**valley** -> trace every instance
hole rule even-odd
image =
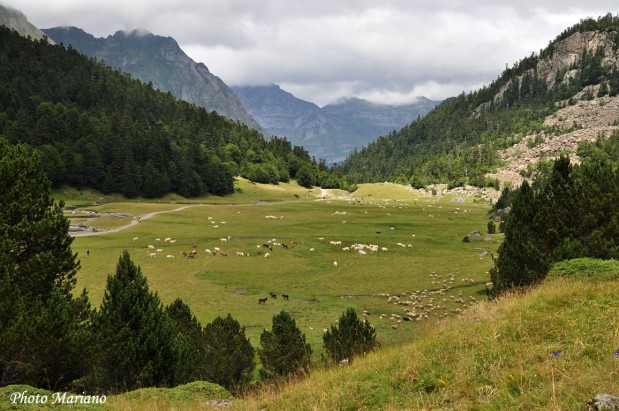
[[[374,184],[363,185],[353,195],[335,190],[307,190],[293,184],[284,187],[253,184],[237,178],[237,186],[243,193],[224,198],[212,197],[187,201],[179,198],[150,202],[104,202],[94,207],[83,204],[78,208],[107,213],[112,212],[143,216],[149,213],[159,213],[119,231],[87,236],[76,235],[72,249],[79,254],[81,264],[76,291],[87,287],[93,305],[97,306],[102,298],[107,275],[114,272],[118,258],[125,248],[148,279],[150,289],[157,292],[165,305],[178,297],[187,303],[202,324],[229,313],[244,326],[252,344],[258,344],[261,331],[269,327],[272,316],[284,309],[293,316],[313,347],[317,362],[322,351],[322,333],[350,306],[358,312],[369,311],[368,319],[376,328],[382,346],[393,346],[410,340],[419,324],[456,316],[478,299],[484,299],[491,260],[489,253],[497,249],[501,236],[480,235],[463,244],[463,237],[473,231],[485,232],[487,203],[447,196],[441,199],[420,196],[396,185]],[[118,229],[116,221],[95,219],[81,223]],[[257,300],[271,293],[290,295],[289,302],[277,297],[260,306]],[[350,247],[356,244],[377,245],[378,251],[362,250],[365,256]],[[68,207],[77,207],[81,202],[64,192]],[[195,258],[189,259],[182,254],[197,250]],[[228,256],[216,255],[215,248],[221,249]],[[411,312],[411,321],[401,320]],[[116,219],[126,226],[127,218]]]

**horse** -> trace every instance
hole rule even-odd
[[[283,299],[287,301],[289,300],[289,296],[286,294],[282,294]]]
[[[265,304],[267,302],[268,298],[260,298],[258,301],[259,304]]]
[[[277,298],[277,294],[272,292],[269,293],[271,298],[275,299]]]

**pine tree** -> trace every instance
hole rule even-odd
[[[281,313],[273,317],[271,331],[264,330],[261,335],[260,340],[262,348],[258,350],[258,354],[264,369],[265,376],[275,375],[282,376],[299,372],[308,372],[310,366],[312,350],[310,346],[306,341],[305,335],[299,330],[294,319],[287,313],[283,311]]]
[[[0,385],[11,383],[25,383],[40,387],[59,388],[69,387],[73,381],[81,376],[86,366],[88,332],[86,328],[90,314],[87,296],[85,292],[79,297],[74,297],[75,274],[79,265],[70,247],[72,240],[68,231],[68,222],[62,212],[63,203],[54,203],[50,193],[50,183],[38,167],[37,156],[25,145],[9,146],[0,138],[0,302]]]
[[[77,256],[70,248],[73,239],[69,234],[69,223],[63,214],[64,202],[54,203],[50,193],[50,182],[39,168],[36,157],[26,145],[9,146],[0,142],[0,235],[4,235],[11,240],[11,248],[9,252],[10,276],[12,284],[21,295],[46,299],[57,287],[69,298],[75,283],[75,275],[79,267]]]
[[[190,382],[204,379],[204,370],[206,361],[205,354],[205,347],[202,326],[192,313],[189,306],[178,297],[174,302],[164,309],[171,322],[173,336],[176,361],[174,372],[174,385],[184,384]]]
[[[537,233],[533,230],[531,223],[538,211],[534,193],[526,180],[519,189],[513,193],[512,209],[506,221],[505,228],[505,238],[498,251],[499,255],[495,266],[490,271],[494,292],[501,292],[509,288],[531,284],[543,278],[548,267],[548,260],[539,250],[536,243]]]
[[[109,274],[103,301],[99,312],[95,314],[94,329],[98,344],[98,356],[93,376],[94,383],[100,388],[119,390],[129,390],[141,387],[164,386],[172,383],[176,359],[174,354],[172,331],[168,317],[164,312],[158,295],[149,291],[146,278],[142,274],[140,268],[131,261],[129,253],[125,250],[119,259],[114,277]]]
[[[377,348],[379,344],[376,340],[376,332],[373,326],[369,322],[360,320],[357,315],[354,309],[350,308],[340,317],[337,325],[331,325],[330,329],[323,335],[323,344],[328,356],[335,364],[345,360],[352,362],[354,357],[368,353]]]
[[[206,349],[206,377],[208,381],[219,384],[232,391],[239,388],[248,381],[255,366],[254,357],[256,352],[245,335],[245,329],[229,314],[226,318],[217,317],[212,323],[207,324],[204,328],[204,334]]]

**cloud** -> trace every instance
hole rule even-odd
[[[517,2],[494,0],[446,0],[426,1],[404,0],[314,0],[310,2],[287,0],[180,0],[171,2],[164,0],[109,0],[105,2],[85,2],[81,0],[0,0],[24,12],[32,23],[42,28],[71,24],[101,38],[120,30],[130,30],[141,27],[155,34],[173,37],[190,57],[207,65],[212,72],[231,85],[276,83],[299,97],[323,105],[342,97],[356,96],[382,102],[406,102],[423,95],[432,99],[442,99],[477,88],[496,79],[504,68],[543,48],[561,32],[584,17],[596,17],[614,11],[615,2],[598,0],[583,1],[525,0]]]

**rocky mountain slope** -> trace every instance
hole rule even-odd
[[[235,93],[218,77],[212,74],[204,63],[197,63],[187,56],[173,38],[159,36],[145,31],[137,30],[128,32],[120,31],[105,38],[97,38],[76,27],[56,27],[42,30],[57,43],[70,45],[83,54],[104,60],[106,64],[119,68],[146,83],[150,83],[159,90],[171,92],[175,97],[195,104],[234,120],[241,122],[256,130],[263,131],[262,127],[245,109]]]
[[[17,10],[4,6],[0,4],[0,26],[5,26],[15,30],[23,36],[25,37],[29,36],[35,40],[39,40],[47,37],[45,33],[29,22],[24,14]]]
[[[247,109],[271,134],[286,137],[296,144],[304,146],[313,156],[326,159],[328,163],[342,161],[350,152],[367,144],[378,137],[400,129],[431,110],[441,102],[422,98],[416,103],[401,106],[374,104],[358,98],[352,98],[322,107],[298,98],[276,85],[267,86],[243,86],[233,87]]]
[[[503,184],[511,183],[512,187],[517,187],[522,183],[524,176],[528,176],[540,160],[557,158],[561,154],[568,154],[572,162],[578,163],[576,152],[579,143],[583,141],[594,141],[599,138],[607,137],[619,129],[619,96],[598,96],[601,84],[593,84],[583,89],[569,101],[560,101],[556,112],[545,118],[541,132],[527,135],[518,143],[507,149],[499,151],[499,155],[505,164],[494,173],[487,174],[492,178],[498,178]],[[560,83],[566,83],[578,74],[577,62],[584,52],[600,53],[602,66],[619,68],[619,51],[615,45],[615,32],[596,31],[592,32],[577,32],[554,44],[552,54],[540,59],[533,71],[553,87]]]

